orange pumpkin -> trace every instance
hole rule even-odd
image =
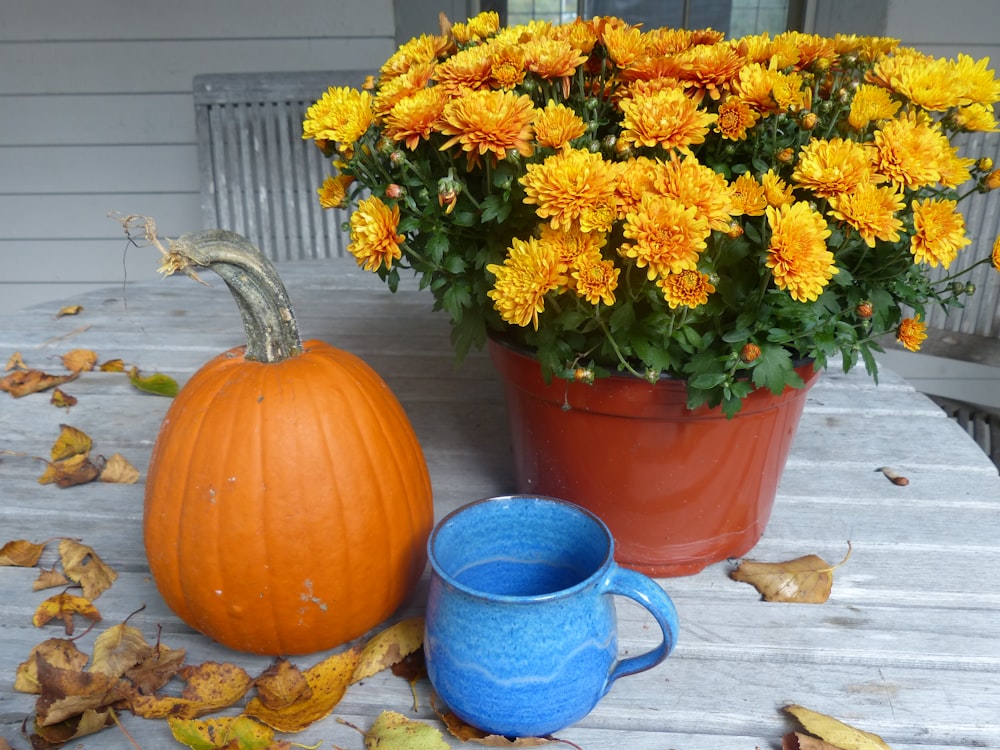
[[[393,613],[410,592],[424,569],[426,540],[433,522],[431,487],[422,451],[403,409],[381,378],[358,357],[318,341],[301,342],[285,291],[272,266],[246,239],[229,232],[211,230],[184,235],[173,243],[163,270],[187,272],[202,267],[215,271],[229,284],[243,316],[249,344],[224,353],[203,366],[180,391],[165,417],[155,445],[146,483],[144,533],[147,555],[155,583],[169,607],[189,625],[233,649],[263,654],[302,654],[332,648],[365,633]]]

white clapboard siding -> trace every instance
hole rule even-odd
[[[394,0],[292,0],[279,4],[264,0],[176,0],[170,3],[122,3],[115,0],[80,0],[69,6],[59,0],[34,0],[30,3],[9,3],[0,12],[0,314],[48,299],[60,298],[98,286],[154,278],[158,260],[154,252],[130,250],[123,270],[125,237],[110,213],[142,213],[155,217],[164,235],[173,236],[202,226],[192,93],[193,76],[204,73],[346,69],[376,70],[395,48]]]

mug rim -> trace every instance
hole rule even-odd
[[[451,511],[435,524],[427,541],[427,556],[433,572],[450,586],[474,598],[511,604],[550,601],[571,596],[592,585],[606,575],[614,561],[614,538],[607,524],[591,511],[570,501],[546,495],[527,493],[510,494],[486,497],[470,502]],[[606,552],[600,563],[591,574],[571,586],[540,594],[521,595],[505,594],[496,594],[473,588],[459,581],[441,568],[436,558],[434,546],[439,533],[449,520],[476,507],[496,503],[513,501],[530,500],[564,507],[590,519],[599,529],[607,541]]]

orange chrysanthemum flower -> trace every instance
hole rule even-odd
[[[763,215],[768,204],[765,187],[757,182],[751,174],[745,172],[732,183],[732,198],[735,211],[745,216],[759,216]]]
[[[614,261],[603,259],[599,252],[588,252],[578,257],[572,274],[573,286],[577,295],[585,299],[592,305],[596,305],[601,302],[608,306],[615,305],[615,294],[621,269],[615,266]]]
[[[508,151],[515,151],[526,157],[533,153],[531,124],[535,111],[530,98],[525,95],[519,96],[511,92],[489,90],[469,91],[464,96],[450,101],[442,112],[440,129],[443,134],[451,137],[441,147],[442,152],[457,144],[465,151],[469,169],[475,166],[483,155],[492,154],[494,162],[506,157]]]
[[[923,341],[927,338],[927,327],[925,323],[921,322],[919,316],[915,318],[906,318],[901,321],[897,329],[897,339],[907,350],[915,352],[919,350]]]
[[[897,214],[904,209],[903,195],[897,186],[881,186],[865,181],[850,191],[830,197],[831,215],[845,222],[856,229],[869,247],[874,247],[876,240],[896,242],[900,239],[899,231],[903,225]]]
[[[491,45],[480,45],[462,50],[437,65],[434,72],[434,80],[452,97],[461,96],[465,91],[489,88],[492,73],[492,62]]]
[[[1000,272],[1000,236],[999,234],[992,245],[991,262],[994,269]]]
[[[817,299],[832,276],[839,272],[834,263],[834,257],[825,244],[831,232],[822,216],[807,203],[800,201],[779,208],[767,207],[766,214],[772,233],[765,264],[771,270],[777,287],[787,291],[793,299],[802,302],[813,301]]]
[[[690,146],[703,143],[710,126],[717,120],[717,115],[699,109],[695,102],[679,88],[663,88],[647,96],[637,96],[621,101],[621,108],[624,115],[620,138],[624,143],[647,147],[658,147],[688,152]]]
[[[447,36],[423,34],[400,46],[397,50],[380,68],[380,86],[389,80],[405,73],[415,66],[424,63],[434,63],[447,52],[451,44]]]
[[[623,230],[624,236],[632,242],[623,242],[618,252],[623,256],[635,259],[638,268],[647,268],[647,278],[651,280],[685,270],[694,270],[700,255],[707,246],[706,241],[711,231],[705,218],[693,207],[686,206],[674,197],[667,195],[649,194],[644,196],[638,212],[628,214]]]
[[[355,180],[354,176],[344,175],[339,175],[335,177],[327,177],[322,185],[317,191],[320,203],[323,208],[342,208],[346,206],[347,189]]]
[[[937,126],[925,118],[921,118],[911,113],[886,122],[874,134],[875,164],[876,170],[898,184],[913,189],[936,184],[941,178],[941,157],[953,155],[950,143]]]
[[[849,125],[857,131],[862,131],[872,122],[894,118],[902,103],[894,100],[888,90],[869,84],[860,84],[857,89],[852,100],[848,120]]]
[[[620,216],[636,211],[640,206],[643,195],[655,189],[656,174],[662,167],[661,163],[647,157],[641,156],[623,163],[620,173],[616,191],[618,198],[619,212]]]
[[[523,45],[526,68],[545,80],[554,80],[561,79],[563,97],[568,99],[570,91],[570,79],[579,67],[587,61],[587,57],[566,40],[553,38],[541,38],[532,40]]]
[[[971,242],[965,233],[965,222],[962,214],[956,210],[957,202],[953,200],[927,199],[921,202],[913,201],[911,205],[913,212],[915,233],[911,238],[911,251],[915,262],[925,262],[935,268],[940,263],[944,268],[948,268],[960,249]]]
[[[438,86],[420,90],[397,103],[385,120],[384,134],[395,141],[402,141],[411,150],[415,150],[422,140],[427,140],[438,124],[445,106],[449,100],[448,95]]]
[[[658,280],[657,284],[660,288],[666,301],[672,310],[682,306],[694,309],[706,303],[709,295],[715,292],[715,288],[708,275],[695,270],[685,270],[675,274],[670,274]]]
[[[350,242],[347,249],[357,260],[358,264],[368,271],[376,271],[383,267],[390,270],[393,262],[401,257],[401,245],[406,237],[397,233],[400,214],[398,205],[390,207],[376,196],[359,201],[357,208],[352,214],[350,220]]]
[[[307,109],[306,118],[303,123],[303,139],[313,138],[319,141],[330,141],[337,142],[341,151],[346,150],[365,133],[373,121],[372,96],[366,91],[360,91],[347,87],[331,87],[322,97]]]
[[[537,331],[539,322],[538,316],[544,309],[544,300],[546,293],[567,285],[566,266],[561,260],[557,251],[551,244],[532,238],[526,241],[514,238],[504,263],[487,265],[486,270],[497,278],[493,287],[487,294],[494,302],[494,307],[505,321],[525,328],[530,322]]]
[[[435,63],[431,62],[417,63],[404,73],[381,83],[375,98],[373,107],[377,118],[384,119],[399,101],[427,87],[435,71]]]
[[[680,76],[687,88],[693,89],[695,101],[699,101],[707,94],[711,100],[718,100],[730,90],[732,82],[736,77],[746,61],[735,47],[724,44],[698,44],[676,55],[681,69]]]
[[[715,124],[715,129],[725,139],[737,141],[745,140],[747,136],[747,130],[753,127],[761,116],[747,104],[738,98],[733,97],[726,100],[718,109],[718,118]]]
[[[543,219],[548,219],[554,228],[567,227],[590,216],[596,217],[603,207],[616,204],[616,189],[620,168],[612,162],[605,161],[600,154],[578,149],[567,149],[549,157],[542,164],[527,164],[527,172],[520,180],[525,188],[525,204],[536,205],[536,214]],[[603,227],[586,227],[581,221],[581,228],[585,231]]]
[[[465,23],[455,23],[451,25],[450,32],[458,43],[464,45],[477,40],[482,40],[496,33],[500,27],[499,14],[495,11],[485,11],[470,19]]]
[[[646,56],[646,40],[639,27],[623,25],[607,26],[603,31],[602,39],[610,59],[620,68],[628,68]]]
[[[809,141],[800,151],[799,159],[792,174],[792,180],[802,187],[810,190],[818,197],[828,197],[849,191],[862,182],[873,177],[872,157],[867,147],[854,141],[834,138],[830,140],[817,139]]]
[[[586,132],[586,126],[582,119],[570,108],[550,100],[545,108],[537,114],[534,124],[535,138],[540,146],[558,149],[568,145],[572,140],[581,136]]]
[[[539,239],[552,245],[558,253],[560,258],[571,269],[576,263],[577,259],[586,255],[596,254],[600,256],[600,252],[607,242],[607,235],[601,231],[584,232],[576,224],[560,229],[555,229],[550,224],[546,223],[539,226]]]

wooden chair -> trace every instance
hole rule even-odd
[[[346,254],[348,239],[342,227],[349,214],[338,209],[322,209],[316,191],[331,172],[330,165],[312,140],[302,140],[302,123],[306,110],[332,86],[361,86],[366,74],[359,71],[311,71],[305,72],[205,74],[194,77],[193,90],[204,228],[227,228],[247,236],[272,260],[291,260],[330,257]]]

